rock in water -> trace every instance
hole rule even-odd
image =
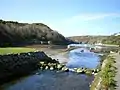
[[[51,65],[50,70],[54,70],[54,69]]]
[[[62,71],[68,72],[70,70],[66,67],[64,67],[63,66]]]
[[[83,70],[80,68],[79,68],[75,71],[78,73],[82,73]]]
[[[49,67],[47,66],[45,68],[47,71]]]

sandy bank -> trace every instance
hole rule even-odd
[[[69,61],[69,56],[68,58],[69,52],[69,50],[67,50],[67,46],[63,45],[51,45],[53,46],[47,45],[31,45],[33,46],[28,46],[26,47],[33,48],[34,48],[38,50],[42,51],[47,55],[53,59],[55,59],[59,61],[61,63],[65,63]]]

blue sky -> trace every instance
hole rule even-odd
[[[15,21],[32,23],[37,22],[41,22],[48,25],[49,26],[54,30],[58,31],[59,32],[65,36],[69,36],[88,35],[109,35],[113,33],[120,32],[120,0],[0,0],[0,18],[4,20],[11,20]]]

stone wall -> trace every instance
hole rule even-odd
[[[28,53],[12,54],[4,55],[0,55],[0,82],[5,81],[11,77],[18,76],[19,76],[29,73],[34,70],[38,68],[38,65],[40,61],[43,61],[47,63],[49,62],[53,63],[57,61],[53,60],[49,57],[43,52],[30,52]]]

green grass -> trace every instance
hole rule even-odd
[[[5,48],[0,48],[0,55],[9,54],[15,54],[19,53],[28,52],[34,51],[36,50],[32,48],[28,48],[18,47],[9,47]]]
[[[102,89],[108,90],[109,89],[110,90],[114,90],[116,86],[116,80],[115,82],[114,78],[116,74],[116,68],[113,64],[115,63],[115,58],[114,58],[111,56],[109,56],[107,61],[108,61],[105,66],[105,67],[102,71],[101,76],[102,80],[102,84],[104,88]]]
[[[116,80],[115,82],[114,78],[116,74],[116,67],[114,66],[115,60],[116,59],[112,56],[108,56],[106,57],[106,61],[105,63],[104,61],[105,65],[95,78],[93,84],[92,82],[90,90],[95,90],[95,88],[98,84],[100,77],[102,80],[102,81],[100,85],[100,88],[103,88],[100,90],[114,90],[116,87]]]

